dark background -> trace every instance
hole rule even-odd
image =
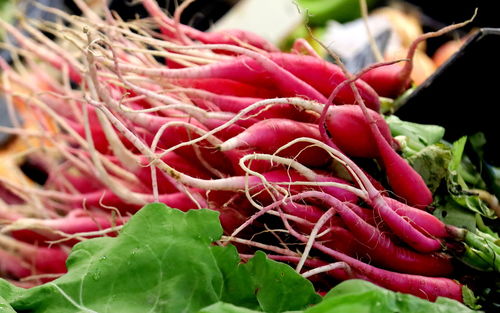
[[[500,71],[500,11],[497,7],[500,2],[495,0],[457,1],[440,1],[407,1],[413,4],[418,5],[423,14],[422,19],[424,31],[431,31],[443,26],[469,19],[477,7],[479,12],[473,22],[459,31],[459,35],[463,35],[474,29],[480,30],[475,36],[471,38],[457,54],[440,68],[408,98],[403,107],[396,112],[400,118],[422,123],[440,124],[446,128],[445,138],[451,141],[455,140],[464,135],[471,135],[478,132],[483,132],[487,140],[485,158],[490,163],[500,167],[500,125],[498,109],[500,105],[500,98],[497,91],[500,87],[499,75]],[[436,47],[458,34],[450,35],[428,40],[427,44],[428,52],[432,54]]]

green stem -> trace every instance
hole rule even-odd
[[[500,237],[485,224],[480,214],[476,214],[475,217],[476,224],[478,229],[482,232],[489,235],[495,239],[493,240],[497,240],[500,239]]]

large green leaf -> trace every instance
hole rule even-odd
[[[215,256],[219,263],[220,268],[225,278],[225,293],[222,295],[221,300],[233,304],[255,309],[260,308],[266,312],[281,312],[292,309],[304,307],[304,303],[309,304],[315,303],[319,301],[320,297],[314,293],[311,293],[310,285],[304,283],[304,279],[299,275],[289,266],[285,264],[268,260],[263,252],[257,252],[254,258],[250,259],[248,263],[244,264],[239,264],[239,257],[234,247],[214,247],[213,250]]]
[[[468,313],[475,312],[459,302],[445,298],[438,298],[435,303],[430,302],[411,295],[394,292],[377,286],[371,283],[360,280],[348,280],[334,287],[325,297],[321,303],[305,311],[305,313],[324,313],[331,312],[354,313],[369,313],[373,312],[396,313]]]
[[[330,291],[319,304],[299,312],[304,313],[377,313],[381,312],[386,313],[468,313],[477,312],[470,309],[457,301],[445,298],[439,298],[433,303],[411,295],[394,292],[377,286],[371,283],[360,280],[349,280],[339,284]],[[257,311],[250,310],[230,304],[219,302],[201,310],[199,313],[257,313]]]
[[[68,273],[55,281],[27,290],[16,288],[4,281],[0,283],[0,293],[16,311],[43,313],[110,312],[132,313],[159,312],[196,312],[202,308],[222,300],[250,308],[269,312],[302,309],[320,300],[310,282],[293,271],[291,267],[268,259],[261,253],[242,266],[235,247],[215,247],[211,244],[222,236],[222,229],[216,212],[208,210],[193,210],[186,213],[169,208],[161,204],[152,204],[143,208],[129,221],[116,238],[107,237],[89,240],[75,246],[67,262]],[[271,290],[270,297],[265,293]]]
[[[406,139],[406,144],[412,151],[417,152],[426,147],[439,142],[443,137],[445,130],[443,127],[437,125],[421,124],[399,120],[398,116],[392,115],[386,117],[386,121],[389,126],[393,137],[400,136],[404,136]]]

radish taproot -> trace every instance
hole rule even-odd
[[[475,18],[477,10],[469,20],[444,27],[436,31],[423,34],[419,36],[410,44],[404,65],[398,64],[393,64],[381,67],[378,67],[365,73],[360,78],[372,87],[373,87],[380,96],[394,98],[402,94],[411,84],[411,75],[413,68],[413,60],[419,44],[430,38],[439,36],[462,27],[470,23]]]

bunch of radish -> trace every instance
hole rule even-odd
[[[462,301],[462,284],[453,279],[454,264],[447,245],[458,233],[428,212],[434,197],[420,176],[398,153],[398,146],[380,112],[379,86],[397,96],[407,87],[411,65],[383,64],[353,75],[311,53],[282,52],[258,36],[242,31],[204,33],[179,23],[182,5],[173,18],[167,16],[153,0],[143,0],[142,4],[151,15],[150,19],[125,22],[107,11],[101,16],[76,0],[86,17],[76,17],[48,8],[69,26],[25,21],[23,33],[6,24],[1,25],[17,39],[19,47],[11,49],[25,61],[12,65],[2,62],[2,87],[13,105],[24,104],[32,111],[53,121],[58,129],[48,129],[42,122],[36,130],[8,129],[22,138],[35,137],[44,142],[44,146],[24,152],[19,157],[43,170],[49,176],[43,184],[30,186],[2,179],[0,183],[0,218],[4,223],[0,236],[0,274],[20,284],[35,285],[64,273],[67,253],[76,242],[97,236],[113,236],[131,215],[148,202],[161,202],[181,210],[207,208],[218,211],[226,234],[220,244],[235,244],[244,258],[257,249],[265,250],[271,258],[289,263],[321,289],[348,278],[363,278],[384,287],[432,300],[442,296]],[[377,163],[386,175],[378,182],[365,165]],[[46,33],[55,35],[55,42],[47,38]]]

